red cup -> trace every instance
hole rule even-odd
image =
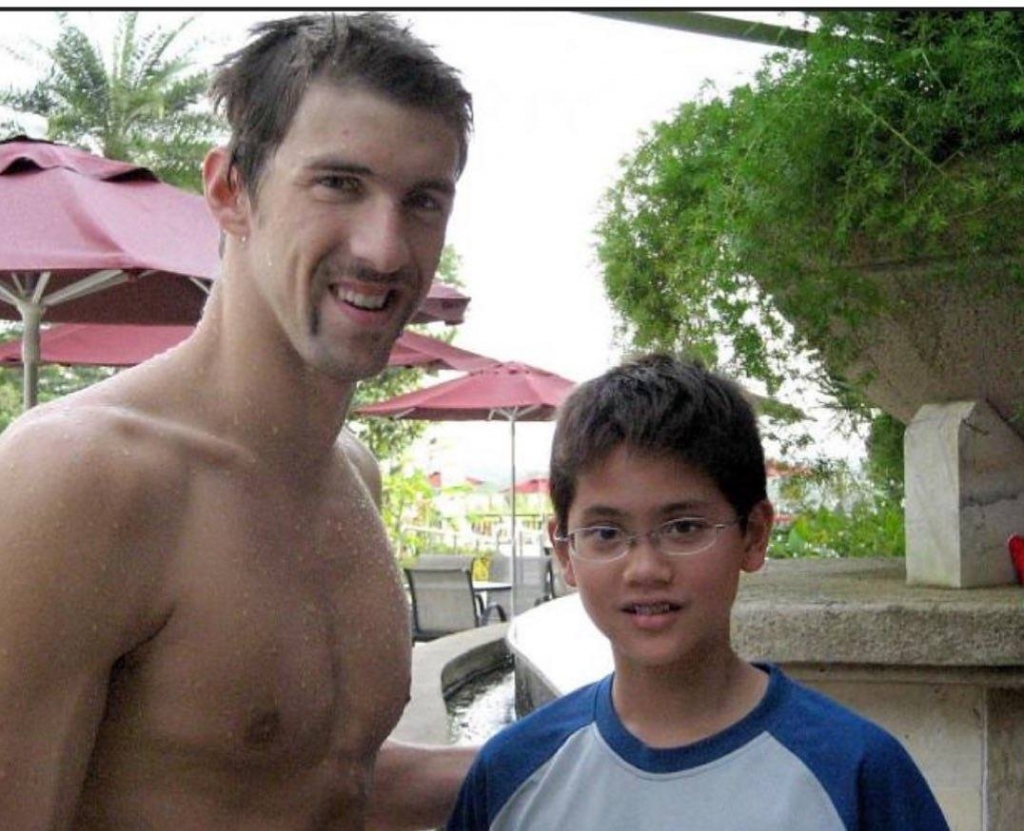
[[[1018,581],[1021,585],[1024,585],[1024,536],[1018,535],[1011,535],[1006,543],[1013,563],[1015,568]]]

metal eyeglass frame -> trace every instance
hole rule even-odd
[[[709,530],[713,530],[713,534],[705,545],[691,551],[681,552],[665,552],[660,545],[660,536],[666,526],[686,520],[708,522],[704,518],[680,516],[666,521],[646,531],[625,536],[623,550],[614,556],[590,557],[579,554],[576,547],[575,535],[583,531],[599,528],[614,528],[618,530],[617,526],[599,523],[574,529],[563,535],[555,533],[553,540],[560,543],[567,543],[572,557],[589,562],[610,562],[621,559],[630,551],[639,540],[647,538],[658,553],[668,557],[688,557],[702,553],[715,545],[723,528],[741,524],[743,517],[737,517],[728,521],[716,523],[709,523]]]

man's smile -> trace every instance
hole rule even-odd
[[[375,311],[383,309],[388,303],[393,293],[390,289],[379,291],[371,291],[364,289],[358,289],[337,284],[332,284],[327,288],[334,298],[360,310]]]

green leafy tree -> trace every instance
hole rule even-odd
[[[408,471],[391,467],[382,476],[383,501],[382,517],[396,557],[405,560],[416,557],[422,550],[421,539],[414,528],[433,525],[437,518],[432,507],[433,489],[430,484],[427,474],[421,471]]]
[[[956,255],[968,270],[983,257],[1015,247],[1024,198],[1024,19],[1011,10],[817,12],[818,25],[802,51],[779,52],[767,59],[754,81],[721,96],[707,90],[701,100],[683,104],[671,119],[654,125],[623,165],[621,178],[608,194],[598,236],[607,292],[635,346],[686,350],[764,381],[770,391],[807,370],[791,358],[797,352],[814,361],[818,378],[845,405],[864,406],[858,399],[861,378],[838,379],[864,322],[884,311],[886,299],[855,265]],[[1015,264],[1005,276],[1024,285],[1024,269]]]
[[[905,527],[901,493],[891,483],[883,483],[852,470],[847,463],[819,460],[811,469],[784,481],[779,502],[791,519],[779,523],[774,530],[769,555],[778,558],[823,557],[902,557],[905,553]],[[888,423],[881,431],[890,429]],[[903,426],[893,420],[897,428]]]
[[[120,16],[109,59],[105,61],[102,49],[63,13],[58,13],[59,33],[52,46],[32,42],[28,54],[4,46],[5,51],[27,64],[42,66],[42,75],[30,88],[0,90],[0,104],[48,119],[47,137],[93,151],[105,157],[141,164],[154,171],[164,181],[197,192],[201,190],[200,164],[206,151],[217,141],[224,127],[204,101],[209,71],[193,67],[195,43],[183,44],[182,35],[192,22],[192,17],[173,27],[141,31],[138,12],[128,11]]]

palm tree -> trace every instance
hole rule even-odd
[[[62,12],[58,14],[60,32],[53,46],[31,44],[46,64],[43,76],[28,90],[0,90],[0,103],[19,111],[37,114],[48,119],[47,137],[99,153],[105,157],[133,162],[151,168],[162,180],[195,191],[200,190],[199,164],[207,149],[216,142],[223,125],[203,102],[209,71],[192,69],[193,44],[175,52],[180,36],[193,17],[170,29],[158,28],[143,34],[138,27],[138,11],[121,13],[109,64],[105,62],[100,48]],[[32,63],[30,58],[7,47],[7,51],[23,62]]]

